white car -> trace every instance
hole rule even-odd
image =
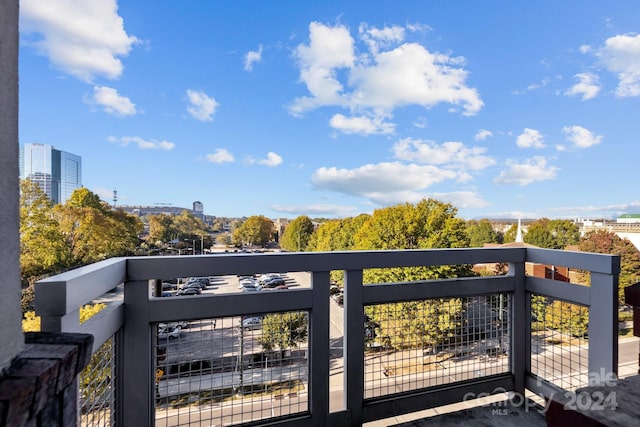
[[[262,320],[260,317],[250,317],[242,320],[242,328],[245,329],[259,329],[261,328]]]
[[[254,286],[260,285],[259,284],[259,283],[256,279],[252,278],[244,278],[240,280],[239,279],[239,284],[238,288],[241,289],[245,287]]]
[[[178,325],[172,327],[166,324],[160,324],[158,327],[158,338],[161,339],[170,339],[168,340],[180,338],[182,332],[182,328]]]
[[[182,329],[188,328],[190,326],[190,322],[185,320],[184,320],[179,321],[166,323],[161,323],[157,326],[162,327],[168,327],[169,329],[173,329],[178,326]]]
[[[254,285],[246,286],[242,287],[242,292],[255,292],[260,291],[262,290],[262,286],[258,284]]]

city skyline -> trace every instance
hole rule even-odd
[[[83,185],[111,204],[116,189],[119,205],[151,205],[162,203],[185,207],[201,200],[207,214],[222,217],[262,215],[272,218],[318,217],[343,218],[428,196],[454,205],[462,218],[612,218],[640,211],[640,201],[633,188],[640,127],[634,113],[640,106],[640,4],[629,0],[606,5],[596,1],[536,2],[535,6],[504,2],[405,2],[391,6],[381,1],[258,4],[238,5],[195,2],[183,4],[97,0],[90,3],[22,0],[20,23],[20,142],[51,144],[83,156]]]

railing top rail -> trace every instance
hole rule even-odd
[[[126,275],[126,258],[112,258],[82,267],[41,280],[36,283],[36,289],[34,303],[38,315],[45,316],[62,316],[72,312],[96,298],[101,296],[124,282]]]
[[[620,270],[619,256],[524,247],[430,249],[410,250],[319,252],[246,254],[231,253],[194,256],[125,257],[109,259],[41,280],[36,283],[35,307],[38,314],[46,316],[63,316],[72,312],[127,280],[141,280],[198,276],[266,273],[264,272],[352,270],[376,268],[451,265],[499,262],[511,263],[532,262],[554,265],[561,265],[606,274],[618,274]]]
[[[550,265],[565,266],[582,270],[586,270],[597,273],[608,274],[619,274],[620,270],[620,256],[573,251],[557,250],[538,248],[532,248],[528,247],[526,250],[526,261],[530,262]]]
[[[525,253],[524,248],[465,248],[461,249],[435,249],[413,250],[324,252],[237,254],[219,254],[195,256],[160,256],[127,258],[127,280],[145,280],[153,278],[241,274],[252,274],[277,271],[321,271],[380,268],[471,264],[497,262],[524,262]]]

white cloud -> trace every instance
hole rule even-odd
[[[516,142],[519,147],[524,148],[545,148],[544,140],[542,134],[538,131],[534,129],[525,128],[522,134],[517,137]]]
[[[329,123],[331,127],[346,134],[360,134],[364,135],[373,134],[389,134],[393,133],[395,129],[395,125],[390,123],[384,122],[382,118],[371,118],[363,116],[357,117],[347,117],[341,114],[336,114],[330,119]]]
[[[472,208],[479,208],[489,206],[489,203],[476,193],[468,191],[458,191],[460,192],[442,193],[430,193],[429,197],[451,204],[457,208],[461,209]]]
[[[580,126],[568,126],[563,128],[563,133],[567,136],[567,140],[573,143],[574,147],[579,148],[587,148],[599,144],[602,140],[604,136],[598,135],[594,135],[592,132],[585,128]]]
[[[477,141],[482,141],[488,138],[493,136],[493,134],[491,131],[483,129],[480,129],[476,134],[474,138]]]
[[[102,86],[94,86],[93,90],[94,90],[92,98],[85,101],[90,104],[96,104],[102,106],[104,111],[111,115],[121,116],[136,115],[136,108],[135,104],[131,102],[129,98],[118,94],[117,90],[113,88]]]
[[[640,210],[640,201],[633,201],[628,203],[603,205],[571,206],[552,208],[550,210],[564,213],[567,212],[571,212],[573,216],[583,216],[588,218],[616,217],[626,213],[634,213]]]
[[[162,150],[169,151],[176,147],[174,143],[164,140],[160,141],[154,140],[146,140],[140,137],[136,136],[126,136],[118,138],[111,136],[108,139],[109,142],[121,144],[119,145],[127,147],[131,144],[135,144],[139,149],[144,150]]]
[[[214,98],[209,97],[205,92],[188,89],[187,92],[187,96],[190,104],[187,108],[187,110],[192,117],[201,121],[212,121],[217,108],[219,105]]]
[[[207,154],[205,157],[207,161],[218,164],[234,162],[235,160],[234,156],[226,149],[220,148],[214,150],[214,154]]]
[[[245,156],[244,160],[245,164],[259,164],[264,165],[270,167],[275,167],[281,164],[283,160],[282,157],[275,153],[269,152],[265,159],[257,159],[253,157],[249,156]]]
[[[262,58],[263,46],[259,44],[259,49],[256,51],[250,51],[245,55],[244,64],[244,70],[249,72],[253,70],[254,63],[260,63]]]
[[[397,162],[391,163],[368,164],[355,169],[340,169],[333,167],[328,168],[324,167],[317,169],[312,176],[312,182],[315,187],[345,194],[369,198],[377,203],[385,198],[392,197],[404,197],[409,192],[413,192],[424,189],[434,184],[444,181],[458,178],[458,173],[431,166],[417,165],[413,164],[407,165]]]
[[[273,205],[269,207],[276,212],[298,216],[302,215],[313,216],[318,216],[327,217],[325,216],[342,217],[352,216],[359,213],[358,208],[351,206],[332,205],[322,204],[312,204],[308,205],[292,205],[288,206],[282,205]]]
[[[269,167],[275,167],[280,165],[283,161],[282,157],[277,154],[273,152],[269,152],[266,159],[259,160],[258,163]]]
[[[592,51],[592,47],[589,45],[581,45],[579,48],[579,52],[583,53],[584,54],[588,53]]]
[[[620,97],[625,97],[640,96],[640,35],[632,34],[615,36],[607,39],[602,47],[597,50],[597,55],[606,68],[610,71],[617,74],[619,81],[616,91],[616,95]]]
[[[580,73],[573,76],[579,81],[577,83],[565,92],[565,95],[570,96],[581,96],[583,100],[587,100],[596,97],[600,90],[599,78],[597,75],[590,73]]]
[[[370,49],[367,53],[356,57],[354,41],[346,27],[339,25],[331,27],[313,21],[309,26],[310,40],[308,45],[300,44],[294,52],[300,69],[300,79],[306,86],[310,96],[295,98],[289,109],[291,114],[298,115],[319,107],[334,106],[345,108],[367,117],[390,117],[394,109],[408,105],[416,105],[428,108],[444,103],[462,108],[464,115],[474,115],[484,106],[476,89],[465,85],[468,72],[461,67],[464,63],[464,58],[431,52],[418,43],[406,43],[393,47],[404,39],[401,27],[386,27],[382,29],[372,29],[361,25],[361,35]]]
[[[527,86],[527,91],[531,91],[545,87],[549,84],[549,80],[547,78],[543,78],[539,83],[529,84],[531,85]]]
[[[501,172],[494,182],[498,184],[515,184],[523,186],[539,181],[549,180],[555,178],[558,168],[553,166],[548,165],[545,158],[538,156],[528,160],[524,163],[516,163],[512,161],[507,161],[508,169]]]
[[[495,164],[495,160],[489,156],[483,155],[488,149],[480,147],[466,147],[462,142],[446,142],[440,145],[432,141],[426,141],[407,138],[395,143],[392,149],[395,157],[400,160],[425,164],[440,165],[448,165],[463,169],[480,170],[491,166]],[[465,180],[470,179],[467,176]]]
[[[398,26],[385,27],[381,29],[380,28],[370,27],[364,23],[360,25],[359,30],[360,37],[368,47],[371,53],[376,54],[379,52],[380,48],[386,48],[404,40],[405,36],[405,29]]]
[[[113,202],[113,189],[109,190],[110,189],[100,188],[93,188],[91,191],[95,194],[99,196],[101,200],[111,203]]]
[[[41,35],[32,39],[26,39],[25,44],[34,46],[39,52],[50,60],[53,66],[84,81],[91,82],[97,75],[113,79],[120,77],[123,71],[123,65],[120,58],[128,55],[133,45],[138,42],[137,38],[126,33],[123,20],[118,14],[118,7],[115,0],[46,0],[20,0],[20,29],[23,34]]]

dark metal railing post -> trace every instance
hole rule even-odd
[[[311,284],[313,291],[313,307],[310,318],[310,329],[309,346],[307,353],[309,364],[309,384],[310,390],[309,394],[310,410],[314,421],[313,424],[319,426],[325,426],[327,415],[329,411],[329,369],[330,363],[329,320],[329,297],[330,277],[328,271],[318,271],[311,274]]]
[[[125,318],[123,332],[123,347],[125,361],[123,369],[122,387],[123,403],[123,417],[120,424],[125,427],[154,426],[154,407],[153,402],[154,394],[155,372],[151,372],[155,364],[153,358],[153,352],[149,321],[149,281],[144,281],[125,282],[124,296]]]
[[[526,291],[525,264],[524,259],[523,262],[514,263],[510,265],[509,274],[515,276],[515,286],[511,310],[511,359],[510,363],[512,372],[514,376],[514,391],[524,397],[525,389],[525,378],[527,371],[530,367],[530,360],[531,356],[530,347],[531,340],[530,303],[528,302],[529,296]]]
[[[362,425],[363,419],[364,381],[364,356],[365,344],[364,321],[363,290],[363,270],[347,270],[345,274],[344,299],[344,395],[345,408],[350,412],[350,425]]]
[[[589,342],[589,377],[590,385],[604,385],[617,374],[618,370],[618,290],[616,284],[618,280],[618,274],[607,274],[591,272],[591,286],[588,330]]]

